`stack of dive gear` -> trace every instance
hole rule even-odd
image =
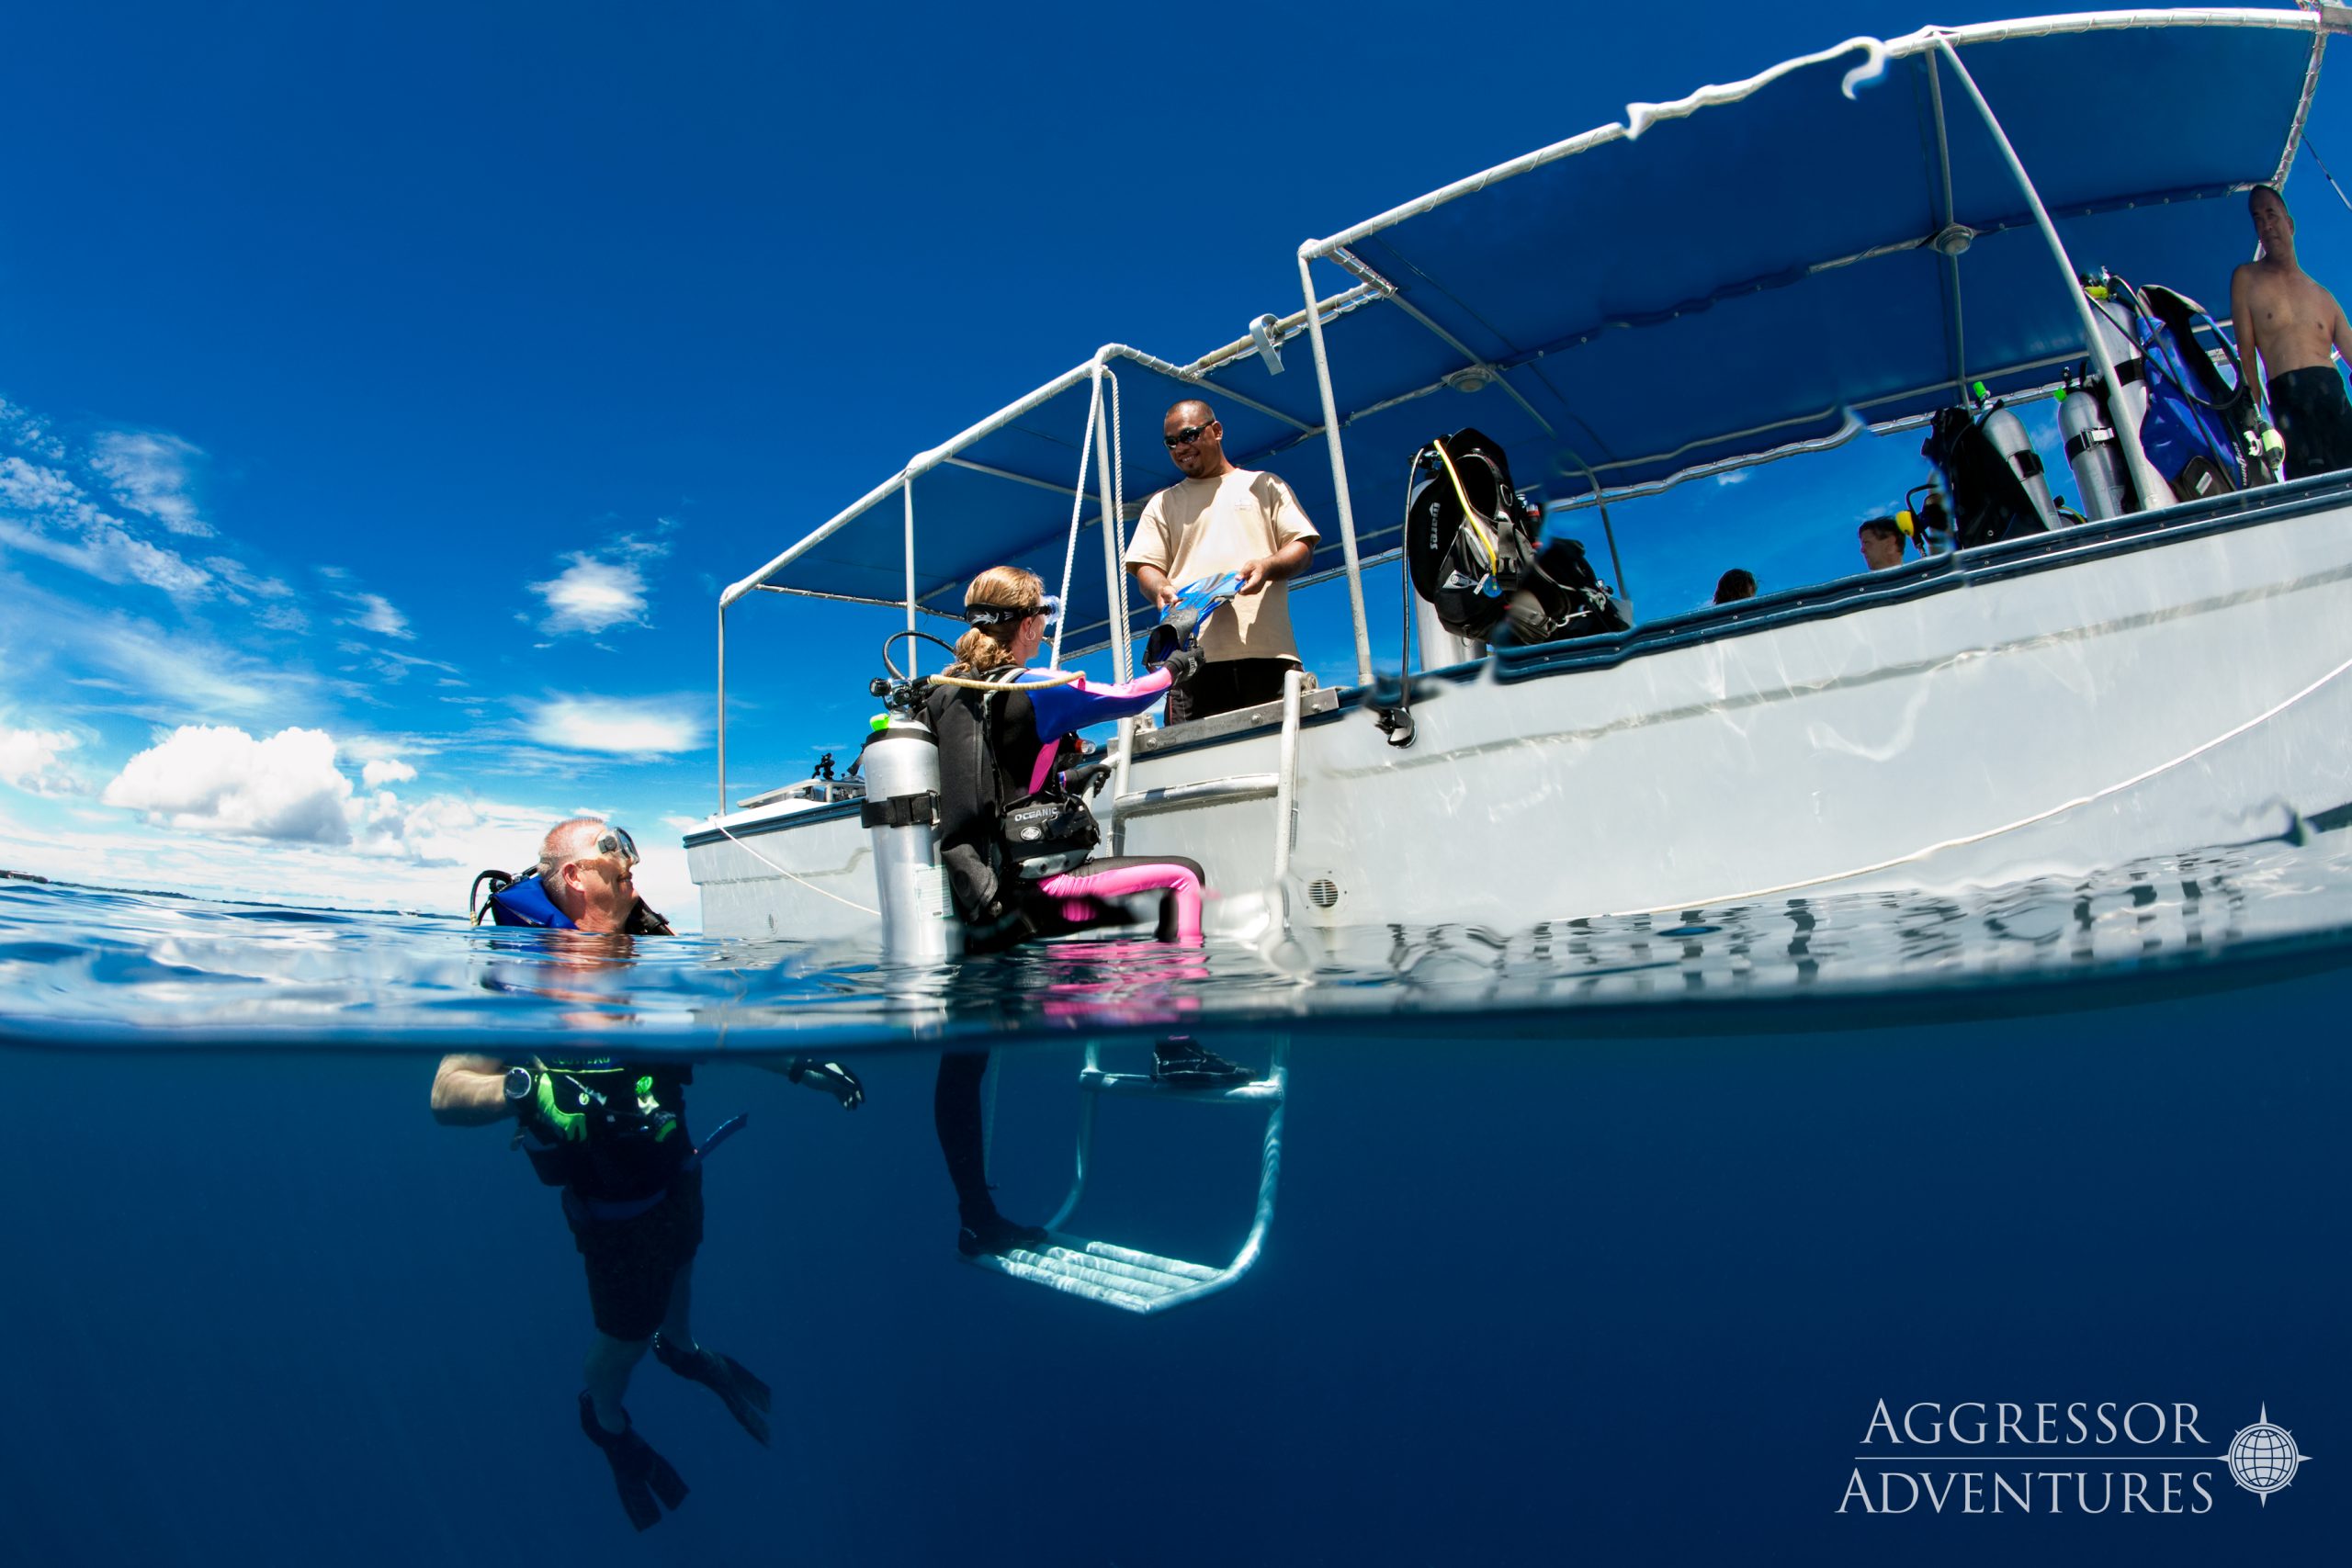
[[[1434,607],[1441,624],[1450,633],[1477,641],[1509,640],[1531,644],[1625,629],[1627,622],[1574,539],[1540,544],[1540,510],[1523,499],[1513,484],[1503,447],[1477,430],[1467,428],[1431,441],[1414,456],[1403,531],[1411,588]]]
[[[2068,374],[2062,396],[2061,428],[2086,513],[2096,520],[2274,481],[2278,475],[2278,442],[2263,418],[2256,396],[2231,342],[2199,304],[2175,290],[2155,285],[2137,288],[2105,271],[2084,278],[2084,287],[2121,386],[2125,406],[2138,422],[2143,449],[2167,493],[2143,497],[2120,446],[2111,392],[2087,364]]]
[[[1947,495],[1954,540],[1962,548],[2035,533],[2077,520],[2096,521],[2269,482],[2277,477],[2278,443],[2268,429],[2233,348],[2201,306],[2177,291],[2157,286],[2139,288],[2103,271],[2082,284],[2120,387],[2123,408],[2139,428],[2142,447],[2161,483],[2157,494],[2147,496],[2124,455],[2117,427],[2116,396],[2088,363],[2064,372],[2059,398],[2059,430],[2082,507],[2078,515],[2052,500],[2041,459],[2017,416],[1976,383],[1974,406],[1948,407],[1935,414],[1923,453],[1934,462]]]
[[[1976,407],[1951,406],[1936,412],[1921,453],[1934,463],[1949,499],[1949,510],[1930,503],[1923,514],[1933,516],[1962,548],[2043,532],[2059,525],[2062,516],[2051,493],[2043,466],[2019,417],[1976,383]]]

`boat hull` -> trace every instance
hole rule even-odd
[[[1211,928],[1256,928],[1277,908],[1295,925],[1476,923],[1494,927],[1878,887],[1931,890],[2086,873],[2147,855],[2271,837],[2352,798],[2352,486],[2315,481],[1951,556],[1611,638],[1517,650],[1425,679],[1413,705],[1414,744],[1392,747],[1354,693],[1304,722],[1299,738],[1287,880],[1276,886],[1276,802],[1267,795],[1168,808],[1159,803],[1280,769],[1278,726],[1199,741],[1175,730],[1139,742],[1114,837],[1122,853],[1190,856],[1229,897],[1212,908]],[[688,840],[709,930],[723,935],[857,935],[876,928],[808,886],[747,874],[740,848]],[[826,892],[871,907],[870,870],[854,815],[750,840]]]

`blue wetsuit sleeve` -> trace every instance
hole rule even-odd
[[[1041,685],[1026,682],[1040,741],[1048,741],[1091,725],[1142,713],[1167,694],[1172,680],[1165,667],[1130,682],[1096,688],[1083,679],[1064,684]]]

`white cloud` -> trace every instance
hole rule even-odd
[[[338,595],[356,609],[356,614],[341,622],[378,635],[406,640],[413,637],[404,615],[380,595],[370,592],[348,592]]]
[[[159,744],[133,756],[103,793],[104,803],[142,812],[151,823],[199,831],[334,845],[348,842],[353,835],[345,809],[353,794],[351,782],[334,767],[334,739],[322,730],[289,728],[260,741],[237,728],[184,725]]]
[[[362,772],[363,784],[372,790],[387,784],[411,782],[417,777],[415,767],[402,761],[380,758],[366,761]]]
[[[0,544],[55,561],[111,583],[139,581],[181,598],[201,597],[211,588],[211,575],[175,553],[134,536],[119,519],[96,506],[67,473],[12,456],[0,459]]]
[[[67,454],[63,444],[51,434],[46,423],[29,412],[0,397],[0,439],[50,461],[62,461]]]
[[[80,737],[64,731],[19,729],[0,725],[0,782],[28,793],[46,795],[65,795],[87,794],[86,786],[61,761],[63,753],[80,746]]]
[[[1730,487],[1747,482],[1752,476],[1751,470],[1745,468],[1727,471],[1714,476],[1713,482],[1719,487]]]
[[[150,433],[116,431],[101,434],[95,441],[89,467],[107,479],[117,502],[156,519],[174,534],[196,536],[211,536],[214,528],[201,516],[188,493],[190,459],[203,457],[200,449],[178,437]]]
[[[561,696],[537,705],[526,715],[530,734],[540,743],[563,750],[620,755],[668,755],[692,750],[700,743],[700,722],[678,712],[673,705],[592,697]]]
[[[563,558],[571,563],[552,580],[528,585],[547,604],[548,613],[540,628],[551,637],[575,632],[593,635],[621,626],[645,626],[649,594],[642,569],[667,557],[677,524],[662,517],[650,535],[620,534],[594,550],[571,551]]]
[[[598,633],[618,625],[642,625],[647,601],[643,576],[633,563],[606,561],[578,552],[569,558],[572,564],[552,580],[529,585],[546,602],[549,612],[541,627],[551,636],[570,632]]]

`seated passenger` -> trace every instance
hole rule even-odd
[[[1754,597],[1758,591],[1758,585],[1753,574],[1744,569],[1730,569],[1720,577],[1712,603],[1720,605]]]
[[[1006,831],[1007,814],[1079,804],[1081,791],[1101,788],[1108,762],[1064,771],[1078,756],[1074,732],[1089,725],[1142,713],[1200,665],[1197,650],[1178,651],[1159,671],[1128,683],[1097,688],[1081,677],[1063,682],[1024,668],[1039,650],[1053,611],[1034,572],[998,566],[977,576],[966,592],[967,630],[945,677],[989,682],[987,688],[933,683],[924,710],[942,753],[939,828],[942,854],[972,952],[1009,946],[1032,935],[1065,932],[1129,919],[1123,899],[1157,892],[1160,939],[1199,943],[1204,875],[1198,863],[1181,857],[1091,857],[1091,843],[1050,831],[1035,843],[1017,840]],[[969,1257],[1041,1242],[1046,1233],[999,1215],[987,1186],[980,1087],[989,1055],[984,1052],[944,1055],[933,1095],[935,1125],[960,1204],[959,1249]],[[1191,1084],[1237,1080],[1249,1074],[1185,1041],[1160,1047],[1155,1074]]]
[[[1904,565],[1905,536],[1899,524],[1894,518],[1881,517],[1863,522],[1858,531],[1860,548],[1868,570],[1874,571]]]

